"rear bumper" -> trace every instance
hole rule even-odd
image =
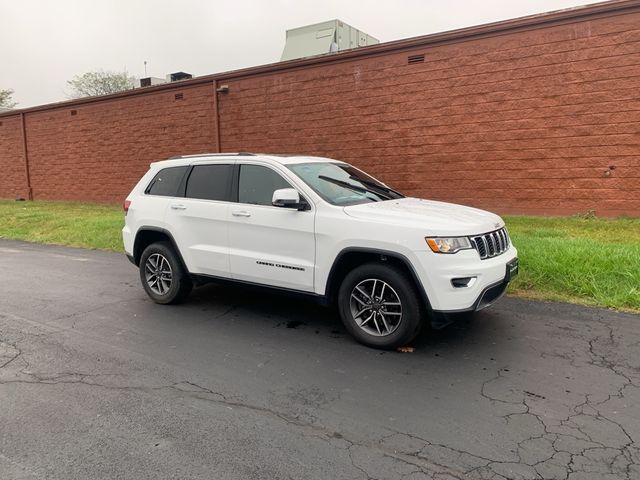
[[[122,230],[122,237],[124,249],[127,255],[133,255],[133,249],[134,237],[131,230],[128,225],[125,224],[124,228]]]

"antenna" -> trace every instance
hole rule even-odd
[[[142,63],[144,63],[144,75],[146,79],[147,76],[147,62],[146,60]]]

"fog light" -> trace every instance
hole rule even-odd
[[[477,278],[478,277],[472,276],[474,277],[465,277],[455,278],[451,279],[451,283],[454,288],[467,288],[472,286],[475,282]]]

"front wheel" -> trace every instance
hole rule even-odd
[[[143,251],[140,261],[140,278],[146,292],[153,301],[160,304],[175,304],[184,301],[192,289],[193,285],[189,276],[170,244],[166,242],[158,242],[150,245]]]
[[[377,263],[372,263],[359,266],[346,275],[340,287],[338,295],[338,306],[341,318],[346,328],[357,341],[371,347],[385,349],[393,349],[407,344],[418,334],[421,324],[422,310],[417,291],[412,281],[400,270],[390,265]]]

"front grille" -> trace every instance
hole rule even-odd
[[[491,258],[499,255],[505,252],[509,248],[510,240],[506,228],[501,228],[501,229],[478,236],[471,237],[472,244],[479,253],[481,259]]]

